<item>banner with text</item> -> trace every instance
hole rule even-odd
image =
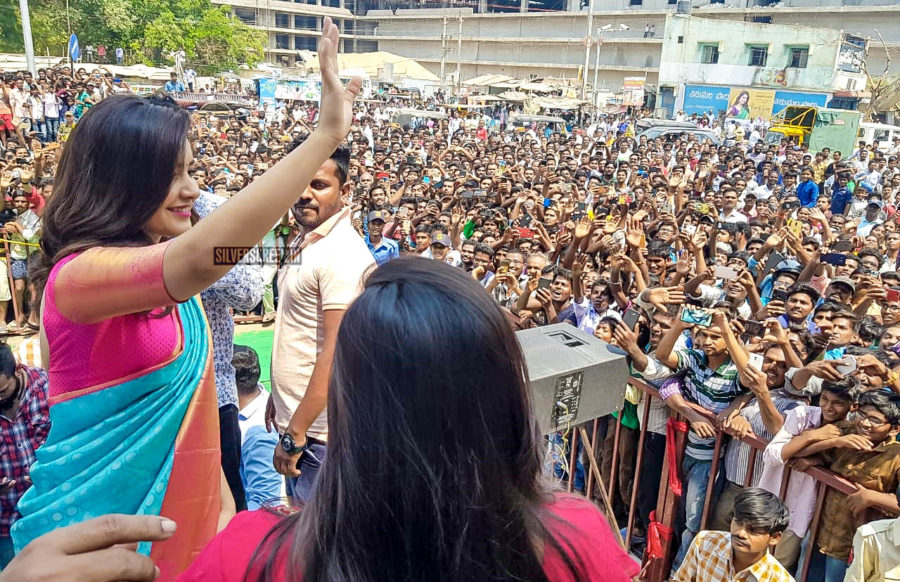
[[[809,93],[781,90],[750,89],[695,85],[685,85],[682,109],[687,115],[696,114],[700,115],[710,112],[717,116],[724,113],[727,118],[739,120],[752,120],[758,118],[768,119],[789,105],[807,105],[825,107],[829,96],[824,93]]]

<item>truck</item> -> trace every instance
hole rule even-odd
[[[810,152],[817,152],[826,147],[848,153],[853,151],[861,119],[861,113],[857,111],[834,109],[812,106],[788,106],[772,118],[770,127],[764,140],[770,144],[779,144],[784,138],[799,146],[805,146]]]

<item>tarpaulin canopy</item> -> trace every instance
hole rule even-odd
[[[493,86],[497,84],[514,80],[514,78],[507,75],[499,74],[485,74],[462,82],[463,85],[484,87]]]
[[[413,79],[438,82],[439,78],[418,62],[412,59],[384,51],[364,53],[341,53],[337,54],[338,66],[341,71],[348,70],[364,70],[371,78],[378,78],[379,70],[383,71],[386,65],[392,65],[392,75]],[[310,51],[299,51],[304,60],[309,68],[318,71],[319,67],[318,55]]]
[[[545,109],[559,109],[568,110],[577,108],[587,102],[582,100],[562,97],[535,97],[530,100],[535,103],[538,107]]]

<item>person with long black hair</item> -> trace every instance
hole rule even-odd
[[[490,296],[466,273],[440,262],[403,258],[384,264],[369,275],[363,292],[345,314],[338,334],[328,398],[329,444],[312,498],[289,517],[267,510],[240,513],[205,549],[180,581],[310,582],[341,581],[627,581],[638,573],[638,567],[615,542],[606,519],[593,504],[582,498],[554,492],[542,481],[542,446],[530,398],[525,361],[510,324]]]
[[[194,225],[192,208],[200,190],[189,172],[194,158],[188,135],[190,114],[168,99],[113,96],[90,108],[72,133],[60,160],[55,193],[43,215],[42,262],[34,278],[43,287],[41,347],[49,377],[51,431],[30,473],[34,484],[18,505],[23,517],[13,525],[12,537],[18,549],[51,530],[106,513],[164,515],[180,523],[177,532],[168,541],[140,545],[137,551],[156,560],[163,580],[173,580],[234,513],[234,503],[221,470],[218,417],[208,326],[196,295],[229,272],[243,249],[255,246],[294,203],[349,131],[353,102],[362,82],[356,77],[344,89],[338,76],[337,53],[340,40],[337,27],[326,17],[319,52],[322,77],[321,109],[317,126],[305,143],[227,202]]]

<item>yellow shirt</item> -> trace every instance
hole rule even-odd
[[[861,526],[857,530],[853,540],[853,559],[846,573],[844,582],[895,582],[900,581],[900,518],[875,521]]]
[[[716,531],[701,531],[694,539],[682,564],[672,579],[673,582],[796,582],[775,557],[768,553],[753,565],[739,572],[735,572],[732,561],[731,533]]]

